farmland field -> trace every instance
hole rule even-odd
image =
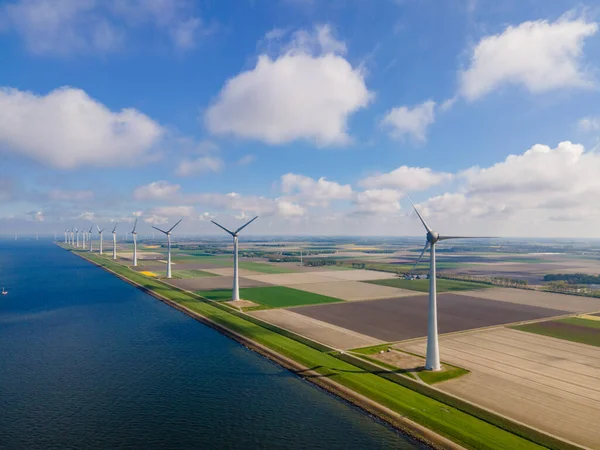
[[[406,280],[402,278],[393,278],[389,279],[366,281],[370,283],[423,292],[429,292],[429,279]],[[491,287],[491,285],[480,283],[464,281],[437,279],[437,292],[446,292],[468,290],[482,289]]]
[[[246,300],[249,300],[262,305],[275,308],[305,305],[311,305],[336,302],[340,302],[340,299],[298,290],[291,288],[280,286],[271,286],[267,287],[261,287],[240,289],[240,297]],[[226,290],[204,291],[198,291],[197,294],[209,299],[218,301],[231,299],[231,289]]]
[[[239,268],[269,274],[291,273],[296,272],[288,267],[280,267],[276,265],[269,264],[260,262],[247,261],[243,261],[239,263]]]
[[[600,347],[600,321],[586,319],[575,317],[560,319],[552,321],[539,322],[530,324],[512,327],[515,329],[557,338],[580,343],[592,345]]]
[[[215,276],[214,274],[201,270],[195,269],[192,269],[188,270],[174,270],[173,272],[173,276],[186,279],[187,278],[197,278],[211,276]]]

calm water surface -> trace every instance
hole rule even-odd
[[[0,286],[5,286],[10,295],[0,297],[0,448],[199,448],[409,449],[422,447],[353,407],[324,392],[196,321],[154,299],[115,277],[49,242],[37,241],[0,241]]]

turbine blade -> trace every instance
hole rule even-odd
[[[496,237],[492,236],[439,236],[439,240],[460,239],[492,239]]]
[[[421,253],[411,270],[410,273],[413,273],[416,267],[422,258],[429,246],[429,242],[427,240]]]
[[[415,205],[407,194],[405,194],[406,198],[408,199],[416,213],[418,217],[427,231],[430,232],[432,232],[432,230],[425,221],[419,212]]]
[[[132,233],[135,233],[137,225],[137,223],[138,219],[136,218],[134,223],[134,227],[133,228]]]
[[[116,222],[112,232],[115,233],[118,223],[119,222]]]
[[[98,225],[97,226],[98,232],[102,232],[101,231]]]
[[[182,217],[178,222],[169,229],[168,232],[169,234],[183,219]]]
[[[257,216],[255,216],[255,217],[239,228],[234,232],[234,234],[238,234],[240,231],[251,223],[259,217]]]
[[[150,226],[156,230],[161,232],[165,234],[168,234],[168,232],[154,226]]]
[[[212,220],[210,221],[228,233],[233,236],[235,233],[224,227],[216,222]]]

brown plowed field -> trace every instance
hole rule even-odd
[[[223,276],[216,276],[214,277],[188,278],[189,279],[172,279],[167,282],[177,287],[191,291],[204,291],[209,290],[232,289],[233,277]],[[241,277],[240,276],[239,281],[240,288],[272,286],[270,284]]]
[[[427,332],[428,295],[416,295],[408,297],[377,300],[365,302],[353,302],[294,308],[295,312],[389,342],[397,341],[425,336]],[[438,325],[440,333],[445,333],[562,315],[564,311],[483,299],[450,293],[438,294]]]
[[[493,329],[483,330],[440,337],[440,353],[442,361],[470,370],[471,374],[442,383],[439,388],[533,426],[591,448],[600,448],[600,348],[500,327]],[[415,341],[398,344],[394,347],[416,354],[425,355],[426,339]]]

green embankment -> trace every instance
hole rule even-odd
[[[213,322],[247,337],[313,370],[322,376],[335,381],[468,448],[477,449],[504,449],[511,450],[545,448],[532,440],[554,448],[574,448],[494,415],[486,421],[464,411],[474,406],[463,405],[463,410],[434,399],[418,391],[426,387],[416,386],[411,389],[371,370],[365,369],[367,363],[350,356],[341,354],[336,357],[317,344],[268,324],[264,324],[256,319],[234,311],[225,306],[202,299],[167,285],[158,280],[147,278],[126,267],[99,256],[87,253],[80,254],[99,265],[107,268],[148,290],[155,292],[209,319]],[[346,359],[353,359],[357,364],[349,363]],[[502,428],[494,425],[490,422],[499,423]]]
[[[173,270],[172,276],[179,278],[193,278],[210,277],[219,276],[219,275],[208,272],[202,270],[192,269],[187,270]]]
[[[422,279],[408,280],[401,278],[393,278],[389,279],[366,281],[366,282],[380,285],[394,287],[422,292],[429,292],[429,279]],[[441,279],[438,278],[436,286],[437,288],[437,292],[445,292],[491,288],[489,284],[480,283],[465,281]]]
[[[269,286],[267,287],[244,288],[240,289],[240,298],[252,301],[268,307],[275,308],[338,302],[343,301],[339,299],[281,286]],[[208,299],[218,301],[231,300],[231,289],[226,290],[198,291],[197,294]]]
[[[573,317],[552,321],[539,322],[528,324],[514,326],[510,328],[556,338],[600,347],[600,321]],[[560,324],[566,325],[562,328]]]

